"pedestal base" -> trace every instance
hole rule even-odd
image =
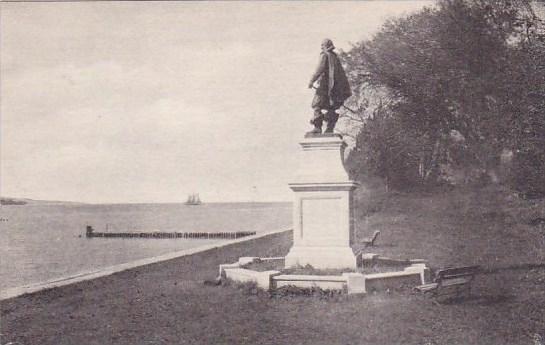
[[[321,269],[341,269],[345,268],[356,269],[356,257],[350,247],[299,247],[295,246],[290,249],[288,254],[285,258],[285,267],[288,268],[298,266],[303,266],[310,265],[314,268]]]
[[[320,136],[305,139],[301,144],[303,149],[300,166],[294,182],[288,185],[294,192],[293,225],[294,229],[293,236],[294,244],[286,258],[286,267],[310,265],[319,269],[333,269],[356,268],[356,258],[351,248],[353,241],[353,191],[359,184],[350,180],[343,166],[343,151],[345,144],[339,136]]]

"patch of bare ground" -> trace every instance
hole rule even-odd
[[[544,202],[522,200],[501,189],[489,187],[475,190],[450,190],[416,194],[386,193],[376,188],[358,193],[357,239],[367,237],[375,230],[382,230],[376,246],[365,250],[394,258],[424,258],[433,268],[475,264],[481,265],[483,272],[476,277],[470,297],[439,305],[427,296],[413,293],[410,289],[372,294],[365,296],[339,295],[318,297],[290,294],[277,298],[248,286],[240,288],[207,286],[202,281],[215,277],[220,263],[234,262],[241,256],[283,256],[291,245],[291,234],[284,233],[139,268],[98,279],[8,300],[1,302],[1,344],[288,344],[517,344],[538,345],[545,337],[545,269],[542,225],[532,225],[531,219],[545,216]]]

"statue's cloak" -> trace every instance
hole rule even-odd
[[[336,109],[342,105],[347,98],[352,95],[349,83],[344,70],[337,55],[331,51],[326,52],[322,52],[320,62],[310,81],[311,84],[318,80],[319,84],[316,90],[316,95],[313,100],[312,107],[315,108],[327,109],[331,108]]]
[[[352,95],[349,83],[347,77],[338,57],[333,51],[326,52],[328,63],[328,95],[332,103],[338,103],[342,104],[348,98]]]

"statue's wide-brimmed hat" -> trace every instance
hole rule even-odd
[[[323,40],[321,45],[324,50],[329,51],[334,50],[335,48],[334,44],[333,44],[332,40],[326,38],[326,39]]]

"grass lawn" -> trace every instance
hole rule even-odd
[[[369,237],[377,228],[381,234],[372,252],[395,258],[426,258],[433,268],[471,264],[481,265],[485,271],[475,279],[471,298],[449,304],[436,304],[429,298],[406,291],[355,296],[339,295],[324,298],[299,296],[272,297],[262,292],[230,286],[206,286],[202,281],[216,276],[219,263],[233,262],[241,256],[277,256],[286,254],[291,244],[291,233],[285,233],[123,272],[107,277],[4,301],[1,305],[1,344],[302,344],[545,344],[545,263],[544,228],[527,224],[532,219],[545,216],[545,202],[524,201],[496,188],[413,194],[388,194],[378,188],[366,191],[363,187],[357,196],[357,238]]]

